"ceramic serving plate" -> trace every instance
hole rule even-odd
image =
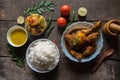
[[[61,39],[61,46],[64,53],[66,57],[70,59],[71,61],[85,63],[83,62],[87,62],[93,60],[95,57],[96,59],[96,57],[100,52],[103,46],[103,39],[101,31],[100,34],[98,38],[96,47],[97,47],[96,51],[91,55],[85,58],[83,58],[80,60],[77,59],[70,54],[66,48],[65,43],[65,38],[64,37],[66,33],[72,29],[77,28],[83,27],[84,26],[86,28],[91,28],[89,27],[93,26],[93,24],[88,22],[76,22],[67,27],[65,31],[64,31],[62,36]]]

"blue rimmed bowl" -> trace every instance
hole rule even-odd
[[[96,47],[97,47],[95,52],[91,55],[85,58],[83,58],[80,60],[77,59],[70,54],[66,47],[65,42],[65,38],[64,37],[67,32],[73,30],[71,29],[80,28],[86,27],[84,28],[91,28],[89,27],[93,26],[93,24],[88,22],[76,22],[67,27],[65,31],[64,31],[62,36],[61,39],[61,46],[64,53],[66,57],[70,59],[71,61],[85,63],[83,62],[87,62],[93,60],[95,57],[96,59],[96,57],[100,52],[103,46],[103,39],[101,31],[100,34],[97,40],[97,44]]]

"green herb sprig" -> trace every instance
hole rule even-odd
[[[47,27],[45,32],[45,36],[46,38],[49,37],[50,34],[54,27],[55,26],[51,26],[52,18],[51,14],[50,13],[50,18],[49,16]]]
[[[75,16],[75,13],[73,9],[71,18],[70,23],[71,24],[72,24],[74,20]]]
[[[39,2],[41,3],[35,4],[29,8],[25,11],[24,10],[24,15],[29,15],[35,13],[42,15],[42,14],[46,12],[50,12],[54,11],[54,7],[56,6],[54,2],[51,0],[42,0],[44,1]]]
[[[50,14],[47,24],[47,28],[45,29],[48,29],[51,25],[52,19],[52,15]]]
[[[54,26],[50,26],[50,27],[46,32],[45,37],[49,37],[49,36],[51,32],[54,28]]]
[[[66,26],[66,27],[70,25],[74,22],[75,16],[75,12],[76,11],[72,10],[72,15],[70,17],[70,21]]]
[[[7,48],[9,52],[11,55],[11,60],[16,63],[16,65],[22,68],[25,67],[25,63],[24,56],[21,56],[17,55],[16,51],[15,51],[14,47],[13,47],[9,44],[7,42]]]
[[[76,36],[73,40],[72,44],[75,46],[77,44],[78,40],[78,38]]]

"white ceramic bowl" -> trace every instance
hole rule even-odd
[[[60,55],[59,51],[56,45],[51,40],[48,39],[38,39],[32,42],[31,44],[29,45],[29,47],[27,48],[27,51],[26,51],[26,61],[29,67],[34,71],[39,73],[46,73],[52,71],[57,65],[59,61]],[[50,45],[54,46],[55,49],[56,49],[56,53],[55,54],[57,55],[57,57],[55,57],[55,63],[53,63],[48,66],[51,66],[51,68],[50,69],[46,69],[45,71],[44,67],[41,67],[41,64],[39,64],[39,66],[38,65],[37,66],[36,65],[34,65],[35,63],[32,63],[31,60],[33,60],[33,59],[32,59],[29,57],[30,55],[29,54],[32,54],[30,53],[31,49],[30,49],[31,47],[33,48],[35,46],[39,44],[35,44],[36,42],[38,42],[38,41],[49,41],[50,42]],[[36,58],[38,56],[34,57],[34,60],[36,60],[37,59],[38,60],[38,58]],[[34,55],[37,55],[35,53],[33,53]],[[46,56],[43,56],[47,58]],[[46,48],[46,50],[48,49]],[[41,53],[40,54],[41,54]],[[40,61],[40,60],[39,60]],[[35,61],[36,62],[36,61]],[[43,62],[43,61],[42,61]],[[40,62],[39,62],[40,63]],[[54,64],[54,65],[53,65]],[[52,65],[52,66],[51,65]]]
[[[66,48],[64,35],[69,31],[72,31],[70,30],[82,27],[89,28],[94,24],[87,22],[76,22],[67,27],[63,34],[61,38],[61,46],[64,53],[66,57],[67,57],[72,61],[77,62],[81,62],[81,63],[90,61],[94,59],[95,57],[96,59],[96,57],[100,52],[102,48],[103,44],[103,39],[101,31],[100,34],[98,38],[96,47],[97,47],[96,51],[91,55],[89,57],[83,58],[80,60],[77,59],[71,55],[70,54]]]
[[[26,29],[20,26],[16,25],[12,27],[8,30],[7,35],[7,40],[10,45],[14,47],[20,47],[24,45],[27,41],[28,39],[28,35]],[[14,44],[11,40],[10,36],[13,31],[18,29],[19,29],[20,29],[24,31],[26,35],[26,39],[25,40],[22,44],[18,45]]]

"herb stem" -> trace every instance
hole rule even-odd
[[[72,15],[70,23],[71,25],[73,22],[75,17],[75,13],[73,9],[72,14]]]
[[[52,15],[50,13],[50,16],[48,20],[48,23],[46,29],[48,29],[51,25],[52,19]]]
[[[54,27],[55,26],[51,26],[46,32],[45,38],[46,37],[48,37],[53,29]]]

